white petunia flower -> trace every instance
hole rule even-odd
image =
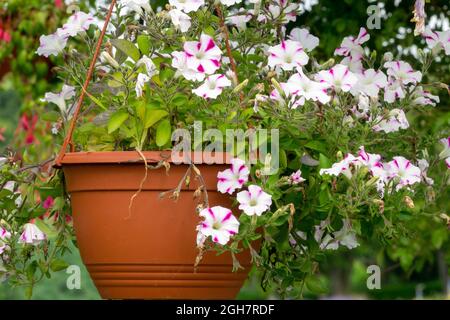
[[[434,184],[434,180],[432,178],[428,177],[427,173],[429,166],[429,164],[427,160],[425,159],[418,159],[417,162],[418,162],[418,166],[421,171],[421,176],[423,181],[430,186]]]
[[[393,103],[397,100],[402,99],[405,97],[405,91],[403,86],[400,80],[391,80],[385,88],[384,98],[385,102],[392,103]]]
[[[341,91],[347,92],[351,90],[353,86],[357,83],[358,79],[349,69],[346,65],[339,64],[328,70],[324,70],[319,72],[316,76],[316,80],[324,84],[328,87],[338,91],[343,90]]]
[[[356,238],[356,233],[352,230],[351,225],[349,220],[343,219],[343,225],[342,229],[331,234],[327,234],[323,236],[327,227],[330,223],[329,220],[323,220],[319,226],[315,226],[315,233],[314,238],[319,244],[320,249],[325,250],[337,250],[341,244],[349,249],[355,248],[359,245]]]
[[[409,123],[403,110],[399,109],[392,109],[389,114],[387,119],[382,117],[383,116],[378,116],[375,120],[376,124],[372,127],[374,131],[383,131],[387,133],[399,131],[401,129],[405,129],[409,128]]]
[[[376,71],[373,69],[368,69],[359,74],[355,74],[358,80],[354,87],[351,90],[352,94],[356,95],[363,94],[373,98],[377,98],[379,94],[380,89],[385,88],[388,84],[386,75],[380,71]]]
[[[29,244],[34,245],[36,245],[40,243],[45,240],[46,240],[46,236],[45,233],[40,230],[36,225],[31,223],[28,223],[24,225],[24,230],[19,239],[19,243]]]
[[[246,214],[250,216],[255,215],[259,216],[263,213],[270,209],[272,202],[272,197],[268,194],[262,190],[262,188],[256,185],[251,185],[248,187],[248,191],[246,190],[237,193],[237,200],[239,203],[239,209],[243,211]]]
[[[73,14],[63,26],[64,27],[57,29],[57,33],[59,36],[64,38],[73,37],[80,33],[88,30],[91,25],[95,25],[94,18],[92,14],[80,11]]]
[[[411,162],[405,158],[400,156],[398,156],[393,158],[393,159],[389,164],[389,169],[388,173],[390,179],[394,179],[398,180],[397,190],[403,187],[403,186],[412,185],[421,181],[421,170],[417,167],[411,164]]]
[[[290,109],[295,109],[299,107],[299,106],[303,106],[305,102],[305,98],[302,96],[293,94],[288,84],[289,83],[279,83],[280,86],[283,91],[284,92],[280,92],[279,89],[275,88],[270,94],[270,98],[275,101],[281,106],[287,107]]]
[[[154,63],[151,58],[150,59],[147,55],[143,55],[143,56],[136,64],[138,67],[142,65],[145,65],[148,77],[151,78],[155,75],[159,73]]]
[[[449,169],[450,169],[450,137],[446,138],[444,138],[440,140],[441,144],[445,147],[439,155],[440,160],[441,159],[445,159],[446,164]]]
[[[219,192],[224,193],[232,194],[236,189],[240,189],[248,180],[249,174],[250,173],[249,169],[245,164],[243,160],[236,158],[231,159],[231,168],[225,170],[218,173],[217,178],[218,179],[217,188]]]
[[[308,30],[303,28],[293,28],[288,39],[299,42],[305,51],[311,51],[318,46],[320,41],[319,38],[311,34],[310,34]]]
[[[174,26],[182,32],[187,32],[191,26],[191,18],[180,10],[176,9],[169,10],[169,14],[172,22]]]
[[[75,96],[75,88],[71,86],[64,84],[60,93],[55,93],[49,92],[45,94],[45,97],[40,101],[56,104],[60,110],[62,114],[67,114],[67,109],[66,100],[68,100]]]
[[[421,81],[422,77],[422,73],[418,71],[414,71],[410,64],[406,62],[402,61],[394,61],[390,62],[385,62],[384,66],[387,70],[387,74],[391,77],[399,81],[405,85],[410,83],[415,84]]]
[[[363,62],[362,64],[363,59],[363,55],[359,53],[355,53],[352,55],[347,56],[343,59],[342,60],[340,64],[347,66],[351,72],[358,74],[362,73],[364,71]]]
[[[219,69],[222,52],[211,37],[205,34],[202,34],[200,40],[201,41],[189,41],[184,43],[184,51],[187,57],[186,60],[187,67],[200,73],[209,74],[214,74],[215,71]]]
[[[0,255],[4,252],[10,247],[5,243],[7,239],[8,239],[11,237],[11,233],[4,228],[2,227],[0,227]],[[0,260],[1,262],[1,257]]]
[[[145,85],[145,83],[151,80],[151,79],[147,74],[139,73],[137,79],[135,88],[136,94],[137,97],[141,97],[143,94],[143,89]]]
[[[298,73],[291,76],[287,82],[287,86],[291,94],[295,96],[299,96],[303,97],[307,100],[318,101],[324,104],[328,103],[331,99],[331,97],[327,95],[327,85],[323,83],[310,80],[303,72],[301,68],[299,68]]]
[[[427,105],[436,106],[440,101],[440,100],[439,96],[433,95],[428,91],[424,90],[422,86],[418,86],[414,91],[411,96],[415,105]]]
[[[198,230],[199,234],[197,238],[197,245],[202,244],[207,237],[211,237],[213,242],[218,243],[222,245],[226,245],[229,241],[232,236],[238,233],[239,229],[239,222],[229,209],[219,206],[215,206],[215,207],[203,209],[199,215],[205,219],[200,223]]]
[[[59,36],[57,33],[53,33],[55,34],[46,35],[42,35],[40,38],[40,45],[36,52],[38,55],[48,57],[51,55],[57,56],[63,51],[67,44],[67,38]]]
[[[169,0],[169,4],[177,9],[185,12],[186,13],[194,12],[198,10],[199,8],[205,4],[205,0]]]
[[[296,172],[292,173],[289,179],[290,184],[295,185],[302,183],[303,182],[307,180],[305,179],[301,176],[302,174],[301,170],[297,170]]]
[[[351,179],[352,175],[351,169],[357,160],[352,154],[347,154],[343,160],[339,162],[333,164],[331,168],[325,169],[321,169],[319,172],[320,176],[325,174],[333,176],[339,176],[340,174],[344,174],[347,178]]]
[[[152,9],[150,5],[150,1],[148,0],[120,0],[119,3],[126,7],[130,10],[135,12],[139,14],[143,13],[143,11],[148,12],[152,12]]]
[[[228,87],[231,86],[231,82],[225,75],[221,74],[216,74],[207,77],[202,85],[196,89],[192,90],[193,93],[203,98],[208,99],[206,98],[216,99],[222,92],[224,87]]]
[[[241,0],[220,0],[220,1],[223,5],[230,6],[234,5],[235,4],[240,3],[243,1]]]
[[[268,66],[272,68],[279,66],[284,70],[289,71],[293,70],[295,68],[303,66],[307,64],[309,60],[309,58],[302,48],[301,44],[295,41],[287,40],[282,42],[278,46],[270,47],[268,51],[270,55],[269,54]]]
[[[175,51],[176,52],[172,52],[173,59],[172,60],[172,67],[176,68],[177,70],[176,74],[174,75],[177,76],[181,75],[186,79],[192,81],[203,81],[205,78],[205,73],[201,73],[188,67],[187,62],[188,57],[186,53],[185,52]]]
[[[444,49],[446,55],[450,55],[450,29],[445,31],[439,32],[441,31],[433,31],[429,29],[427,29],[422,35],[424,36],[426,41],[428,45],[431,49],[435,48],[435,47]]]
[[[361,45],[366,42],[370,39],[370,36],[365,28],[360,28],[360,31],[357,37],[355,39],[353,36],[345,37],[342,42],[340,47],[335,50],[335,55],[345,56],[357,54],[363,54],[364,50]]]
[[[238,30],[242,30],[240,31],[246,30],[247,26],[247,22],[248,22],[252,19],[252,15],[245,10],[245,9],[241,8],[240,10],[230,15],[226,18],[226,23],[232,25],[236,26]]]

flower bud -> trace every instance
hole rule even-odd
[[[336,155],[338,161],[342,161],[343,159],[343,153],[339,150]]]
[[[118,63],[108,52],[104,51],[103,50],[100,57],[102,61],[107,62],[113,67],[115,68],[119,68],[121,66]]]
[[[242,91],[247,85],[249,81],[250,80],[246,79],[244,81],[239,84],[233,89],[232,93],[236,94]]]
[[[369,188],[375,185],[376,185],[376,184],[379,179],[379,178],[375,176],[373,177],[368,181],[367,181],[365,185]]]
[[[390,52],[386,52],[383,56],[383,61],[388,62],[392,61],[393,59],[393,54]]]
[[[335,63],[335,60],[332,58],[329,59],[329,60],[324,63],[325,64],[320,65],[320,69],[328,69],[332,67]]]
[[[403,200],[407,207],[411,209],[413,209],[415,206],[413,201],[409,196],[405,196]]]

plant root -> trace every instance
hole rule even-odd
[[[130,200],[129,206],[128,209],[128,216],[124,219],[126,220],[130,219],[132,214],[132,209],[134,201],[140,193],[142,190],[144,184],[147,179],[148,175],[148,163],[142,151],[137,149],[136,151],[138,152],[141,158],[144,162],[145,166],[145,173],[143,178],[140,183],[139,189],[134,193]]]

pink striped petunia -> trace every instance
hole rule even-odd
[[[244,211],[244,213],[250,216],[254,215],[261,216],[261,214],[269,210],[272,203],[272,196],[262,190],[262,188],[256,185],[250,185],[247,190],[242,191],[237,194],[237,200],[240,204],[239,209]]]
[[[213,74],[219,69],[222,52],[211,37],[205,34],[202,34],[200,40],[201,41],[191,41],[185,42],[184,47],[184,51],[186,55],[186,63],[188,68],[194,70],[199,73],[206,74]]]
[[[231,159],[231,168],[225,170],[218,173],[217,177],[218,179],[217,187],[219,192],[224,193],[232,194],[236,189],[240,189],[248,180],[249,172],[249,168],[245,164],[243,160],[237,158]]]
[[[215,206],[215,207],[203,209],[200,213],[200,216],[205,219],[200,223],[197,229],[199,233],[197,239],[198,245],[201,245],[207,237],[211,237],[212,241],[219,244],[223,245],[227,244],[232,236],[238,233],[239,229],[239,222],[229,209],[219,206]]]
[[[303,48],[299,42],[290,40],[286,40],[281,42],[281,44],[269,48],[268,52],[269,54],[268,66],[272,68],[278,66],[287,71],[291,71],[295,68],[303,66],[307,64],[309,60],[308,55],[304,52]]]
[[[421,181],[421,170],[417,167],[411,164],[411,162],[405,158],[400,156],[392,158],[394,159],[388,164],[389,169],[389,178],[392,179],[398,180],[397,190],[403,187],[403,186],[412,185]]]

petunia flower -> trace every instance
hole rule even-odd
[[[186,59],[187,67],[200,73],[207,74],[214,74],[215,71],[219,69],[222,53],[211,37],[205,34],[202,34],[200,40],[201,41],[191,41],[185,42],[184,47],[184,51],[187,57]]]
[[[450,29],[445,31],[439,32],[441,31],[433,31],[430,29],[426,29],[424,33],[422,35],[425,39],[428,45],[431,49],[435,48],[435,47],[444,49],[446,55],[450,55]]]
[[[405,85],[410,83],[415,84],[421,81],[422,77],[422,73],[418,71],[414,71],[410,64],[406,62],[402,61],[390,61],[392,62],[387,62],[383,65],[387,70],[387,74],[391,77],[399,81]]]
[[[383,118],[382,116],[378,116],[375,120],[376,124],[372,127],[374,131],[383,131],[387,133],[399,131],[401,129],[405,129],[409,128],[409,123],[403,110],[399,109],[392,109],[389,113],[388,118]]]
[[[195,94],[203,98],[207,99],[208,98],[215,99],[223,92],[223,88],[231,86],[231,82],[225,75],[221,74],[216,74],[207,77],[202,85],[191,91]]]
[[[419,169],[421,170],[421,175],[422,179],[426,184],[431,186],[432,185],[434,184],[434,180],[432,178],[428,177],[427,173],[429,166],[429,164],[427,160],[425,159],[418,159],[417,161]]]
[[[49,196],[48,196],[42,204],[42,206],[43,208],[49,210],[47,209],[51,209],[54,205],[54,201],[53,197]]]
[[[282,42],[278,46],[270,47],[268,51],[270,55],[269,54],[268,66],[272,68],[278,66],[287,71],[291,71],[295,68],[303,66],[307,64],[309,60],[309,58],[303,49],[300,43],[295,41],[287,40]]]
[[[240,9],[240,10],[234,13],[233,13],[226,18],[226,23],[232,25],[236,26],[238,30],[242,30],[240,31],[246,30],[247,26],[247,22],[248,22],[252,19],[252,15],[247,11],[243,8]]]
[[[370,39],[370,36],[365,28],[362,27],[357,37],[355,39],[353,36],[345,37],[342,42],[339,48],[336,49],[334,54],[337,55],[341,56],[345,56],[357,54],[363,54],[364,50],[361,45],[366,42]]]
[[[358,152],[357,160],[363,165],[366,166],[371,172],[374,168],[378,168],[381,160],[381,156],[377,154],[367,153],[365,150],[364,146],[361,146],[359,151]]]
[[[150,5],[150,1],[148,0],[120,0],[120,3],[124,6],[133,11],[139,14],[143,13],[143,11],[150,12],[152,12],[152,9]]]
[[[230,6],[231,6],[238,3],[242,2],[242,0],[220,0],[220,1],[223,5]]]
[[[316,80],[324,84],[328,87],[338,91],[342,90],[343,92],[347,92],[351,90],[353,86],[357,83],[358,79],[349,69],[346,65],[338,64],[332,68],[328,70],[324,70],[319,72],[316,76]]]
[[[281,82],[283,83],[279,83],[279,85],[282,90],[282,92],[280,92],[279,88],[276,88],[270,92],[270,99],[271,99],[277,102],[280,106],[284,106],[289,108],[290,109],[295,109],[299,107],[299,106],[303,106],[305,102],[305,98],[302,96],[293,94],[291,89],[288,83],[287,83]]]
[[[185,52],[175,51],[176,52],[172,52],[173,59],[172,60],[172,67],[176,68],[177,70],[176,74],[174,75],[177,76],[181,75],[186,79],[192,81],[203,81],[205,78],[205,74],[197,71],[188,67],[187,62],[188,57],[186,53]]]
[[[68,100],[75,96],[75,88],[71,86],[64,84],[60,93],[57,93],[47,92],[44,97],[41,101],[56,104],[60,110],[62,114],[67,114],[67,109],[66,100]]]
[[[363,62],[362,64],[363,59],[363,55],[359,53],[355,53],[353,54],[348,56],[343,59],[340,63],[341,64],[347,66],[351,72],[358,74],[362,73],[364,71]]]
[[[301,176],[302,174],[301,170],[297,170],[297,171],[291,174],[289,178],[289,180],[290,184],[295,185],[299,184],[307,180],[305,179]]]
[[[417,167],[411,164],[411,162],[405,158],[400,156],[396,156],[398,157],[394,157],[392,161],[388,163],[389,167],[389,178],[398,180],[397,190],[404,186],[412,185],[421,181],[421,170]]]
[[[352,175],[351,169],[352,165],[358,160],[351,154],[347,154],[343,160],[339,162],[333,164],[331,168],[325,169],[321,169],[319,172],[320,176],[325,174],[333,176],[338,176],[341,174],[345,175],[347,178],[351,179]]]
[[[272,197],[268,194],[262,190],[262,188],[256,185],[251,185],[248,187],[248,191],[246,190],[237,193],[237,200],[239,203],[239,209],[244,211],[244,213],[250,216],[254,215],[261,216],[261,214],[269,210],[272,203]]]
[[[43,232],[34,224],[30,223],[26,223],[24,226],[24,230],[19,239],[19,243],[29,244],[36,245],[40,243],[45,240],[47,238],[44,232]]]
[[[169,15],[174,26],[182,32],[187,32],[191,26],[191,18],[186,14],[180,10],[176,9],[173,9],[169,11]]]
[[[446,138],[444,138],[440,140],[441,144],[445,147],[439,155],[440,160],[441,159],[445,159],[446,164],[449,169],[450,169],[450,137]]]
[[[148,78],[152,78],[155,75],[159,73],[159,72],[154,63],[153,60],[146,55],[143,55],[141,59],[137,61],[136,66],[139,66],[144,65],[146,69]]]
[[[439,96],[434,95],[430,92],[426,90],[424,90],[422,86],[418,86],[414,91],[411,96],[411,97],[413,101],[414,105],[427,105],[436,106],[440,101],[440,100]]]
[[[243,160],[237,158],[233,158],[231,161],[231,168],[225,170],[218,173],[217,177],[218,179],[217,188],[219,192],[224,193],[232,194],[236,189],[240,189],[248,180],[249,174],[250,173],[249,169],[245,164]]]
[[[58,36],[65,38],[72,37],[76,36],[79,33],[87,31],[91,25],[95,25],[94,16],[93,18],[92,14],[80,11],[73,14],[63,26],[63,27],[58,29],[57,32]]]
[[[355,74],[358,80],[354,87],[350,90],[355,96],[361,93],[370,97],[377,98],[379,94],[380,89],[384,88],[388,85],[387,76],[383,72],[372,69],[368,69],[359,74]]]
[[[182,11],[186,13],[194,12],[198,10],[199,8],[205,4],[205,0],[169,0],[169,4],[177,9]]]
[[[393,103],[397,100],[402,99],[405,97],[405,91],[402,82],[399,80],[395,80],[391,79],[388,84],[385,88],[384,98],[385,102],[392,103]]]
[[[297,73],[291,76],[287,82],[287,86],[291,94],[295,96],[299,96],[303,97],[307,100],[318,101],[324,104],[328,103],[332,99],[327,93],[327,85],[321,82],[313,81],[306,76],[303,72],[301,68],[299,68]]]
[[[204,218],[204,219],[199,226],[199,235],[197,239],[197,243],[202,242],[202,237],[211,237],[213,242],[218,243],[222,245],[226,245],[229,241],[232,236],[238,233],[239,229],[239,222],[229,209],[219,206],[215,206],[215,207],[203,209],[199,215]]]
[[[356,233],[352,230],[351,225],[349,220],[345,219],[342,220],[343,224],[342,229],[331,234],[327,234],[324,236],[326,228],[329,226],[330,222],[328,219],[322,221],[319,225],[315,226],[315,231],[314,238],[319,244],[320,249],[325,250],[337,250],[341,244],[349,249],[355,248],[359,245],[356,238]]]
[[[311,51],[318,46],[320,41],[319,38],[311,34],[310,34],[308,30],[304,28],[295,28],[291,30],[291,32],[288,39],[299,42],[305,51]]]
[[[48,57],[51,55],[57,56],[63,51],[67,44],[67,38],[65,37],[60,36],[56,33],[48,35],[42,35],[40,38],[40,45],[36,52],[38,55]]]
[[[146,82],[150,81],[151,79],[147,74],[139,73],[137,79],[135,89],[136,95],[137,97],[141,97],[143,94],[143,90]]]
[[[0,227],[0,255],[7,250],[9,246],[5,243],[5,240],[9,239],[11,237],[11,233],[4,228],[5,227]]]

